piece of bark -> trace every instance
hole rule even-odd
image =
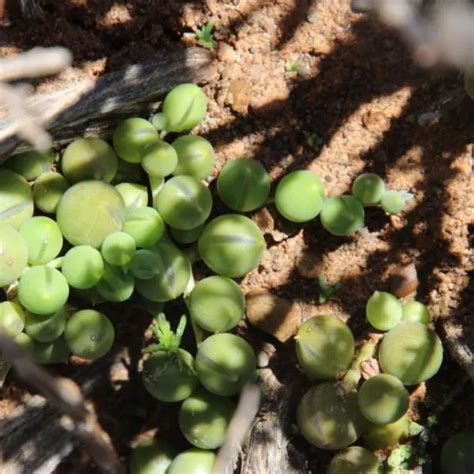
[[[244,454],[239,474],[309,474],[305,455],[299,451],[291,450],[290,445],[291,428],[294,423],[294,408],[297,403],[298,387],[301,382],[298,376],[293,377],[286,383],[280,382],[273,372],[269,368],[261,371],[260,385],[262,389],[262,398],[260,410],[244,443],[243,450]]]
[[[215,70],[211,53],[201,48],[196,48],[177,52],[162,59],[153,60],[130,66],[124,70],[107,74],[101,77],[79,82],[61,90],[34,95],[28,99],[28,105],[40,115],[40,121],[51,134],[55,145],[62,145],[76,138],[87,136],[109,137],[117,122],[126,117],[135,114],[149,113],[158,100],[176,85],[186,82],[202,83],[213,78]],[[21,151],[27,149],[16,137],[12,136],[12,125],[6,111],[0,112],[0,162],[4,161],[13,150]]]
[[[254,326],[272,335],[281,342],[286,342],[295,334],[300,323],[300,311],[297,305],[284,299],[263,290],[255,290],[249,292],[246,296],[246,312],[249,322]]]

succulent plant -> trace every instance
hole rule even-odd
[[[89,289],[96,285],[102,277],[104,272],[104,261],[99,251],[91,246],[77,246],[72,248],[65,254],[62,265],[61,270],[66,279],[71,287],[78,289]]]
[[[167,474],[168,468],[177,454],[176,450],[164,440],[154,438],[143,441],[133,448],[130,457],[130,468],[131,474]]]
[[[275,203],[278,210],[286,219],[295,222],[306,222],[316,217],[320,212],[322,208],[325,195],[324,185],[319,177],[307,170],[299,170],[287,174],[278,184],[275,194]]]
[[[474,431],[470,430],[471,431],[464,431],[451,436],[444,445],[441,452],[441,466],[443,474],[471,474],[474,470]]]
[[[60,337],[50,342],[34,342],[33,345],[32,357],[37,363],[46,365],[50,364],[67,363],[70,353],[64,337]],[[29,345],[24,339],[23,341],[24,347],[29,347]]]
[[[443,357],[443,348],[440,340],[436,333],[421,323],[417,322],[402,322],[396,327],[388,332],[384,337],[380,346],[379,353],[379,361],[383,371],[400,379],[404,385],[415,385],[431,378],[437,373],[442,363]]]
[[[165,231],[165,225],[159,213],[153,207],[141,207],[143,208],[130,209],[126,212],[122,230],[132,236],[134,239],[138,248],[147,248],[152,246],[161,238]]]
[[[190,244],[196,242],[200,237],[205,226],[205,223],[193,229],[185,230],[176,229],[172,227],[169,227],[169,232],[174,241],[184,244]]]
[[[363,227],[365,214],[363,206],[357,199],[352,196],[347,195],[343,195],[326,199],[322,207],[320,217],[323,227],[330,233],[337,236],[347,236],[352,234]]]
[[[404,196],[404,194],[398,191],[386,191],[383,195],[381,199],[381,206],[384,211],[390,214],[395,214],[401,212],[405,207],[406,202]]]
[[[63,245],[63,237],[57,223],[48,217],[42,216],[36,216],[29,219],[22,224],[19,231],[25,242],[28,250],[28,263],[31,265],[40,265],[48,263],[59,255]]]
[[[178,156],[174,147],[168,143],[163,141],[158,141],[150,144],[143,150],[141,163],[143,168],[148,175],[160,178],[168,176],[174,172],[178,164]]]
[[[381,425],[373,423],[368,423],[365,431],[363,435],[363,438],[367,446],[371,449],[383,449],[391,447],[401,442],[410,436],[410,422],[407,415],[401,416],[401,418],[394,422],[389,424]]]
[[[197,179],[191,176],[175,176],[166,182],[159,192],[155,203],[155,207],[164,221],[169,225],[177,229],[184,230],[194,229],[204,223],[209,216],[212,208],[212,198],[209,189]]]
[[[384,182],[381,177],[373,173],[365,173],[358,176],[355,180],[352,187],[352,193],[354,197],[360,201],[362,205],[367,206],[375,205],[379,203],[385,191],[385,187]]]
[[[402,318],[402,305],[396,297],[386,292],[375,291],[368,301],[366,307],[366,317],[370,324],[375,328],[382,331],[387,331],[397,326]]]
[[[362,447],[357,446],[353,446],[343,450],[335,455],[329,464],[327,474],[382,474],[383,471],[377,457],[370,451]]]
[[[61,336],[64,332],[69,313],[66,307],[62,307],[56,312],[50,315],[38,315],[30,312],[26,312],[25,317],[25,332],[34,340],[40,342],[50,342]]]
[[[135,280],[133,275],[124,268],[119,266],[111,265],[105,262],[102,276],[94,288],[101,297],[107,301],[119,303],[129,299],[133,293],[135,285]]]
[[[265,248],[265,241],[259,227],[247,217],[235,214],[228,214],[216,218],[207,224],[200,237],[198,243],[199,252],[206,265],[217,274],[234,278],[243,276],[259,264]]]
[[[149,122],[142,118],[134,117],[126,119],[119,123],[113,134],[113,146],[119,157],[128,162],[133,163],[140,163],[145,149],[148,145],[159,140],[158,133],[154,126]]]
[[[88,245],[99,249],[104,240],[111,232],[121,231],[126,211],[125,206],[119,193],[112,185],[98,181],[82,181],[69,188],[62,197],[57,208],[57,222],[65,239],[72,245]]]
[[[202,121],[207,111],[207,98],[201,89],[197,86],[193,84],[181,84],[170,91],[165,98],[162,109],[163,113],[166,118],[166,131],[171,132],[182,132],[192,129]]]
[[[212,470],[216,459],[216,456],[214,452],[210,450],[202,450],[197,448],[193,448],[180,453],[173,461],[169,467],[166,474],[212,474]]]
[[[420,322],[425,325],[429,324],[431,318],[430,313],[427,307],[423,304],[417,301],[408,301],[402,305],[402,321]]]
[[[33,191],[34,205],[43,212],[51,214],[55,213],[60,200],[62,196],[70,186],[67,180],[60,174],[53,171],[42,174],[38,179],[35,180],[33,187]]]
[[[345,448],[357,440],[364,430],[366,422],[359,408],[356,395],[355,391],[344,396],[340,396],[335,385],[327,382],[311,388],[304,394],[297,408],[297,422],[300,432],[309,443],[321,449],[334,450]]]
[[[44,173],[48,172],[54,161],[55,156],[52,150],[40,151],[33,150],[12,155],[4,164],[5,167],[19,174],[29,181],[34,180]]]
[[[133,209],[146,207],[148,204],[148,191],[146,186],[136,183],[122,182],[116,185],[115,184],[115,189],[119,192],[125,205],[126,209]]]
[[[230,422],[235,409],[234,404],[228,399],[200,390],[195,393],[185,400],[181,407],[178,420],[180,429],[185,437],[193,446],[203,449],[215,449],[219,447],[223,444],[228,426]]]
[[[69,295],[69,287],[66,279],[60,271],[45,265],[40,265],[27,269],[21,276],[18,287],[18,297],[21,304],[30,312],[40,315],[50,315],[54,313],[64,306],[68,299]]]
[[[174,176],[183,175],[193,176],[198,179],[202,179],[209,175],[212,171],[214,166],[214,158],[215,154],[212,146],[205,138],[195,135],[187,135],[179,137],[173,141],[172,146],[175,150],[177,155],[178,161],[177,165],[173,171]]]
[[[15,302],[11,301],[5,301],[0,304],[0,329],[4,331],[11,337],[15,337],[20,334],[23,330],[25,325],[25,314],[21,305]]]
[[[393,376],[386,374],[380,374],[372,377],[363,383],[359,391],[358,396],[359,407],[366,418],[373,423],[384,425],[395,422],[403,416],[407,411],[409,404],[409,395],[407,391],[400,380]]]
[[[313,317],[305,321],[299,328],[295,337],[296,343],[296,352],[299,364],[304,372],[312,379],[334,379],[338,373],[347,369],[353,358],[355,349],[354,338],[351,331],[347,325],[333,316],[322,315]]]
[[[33,215],[34,207],[32,192],[26,180],[20,175],[8,169],[0,169],[0,224],[11,224],[15,229],[19,229],[21,225]]]
[[[101,253],[104,261],[111,265],[120,266],[125,266],[129,264],[136,252],[136,243],[134,238],[127,233],[121,231],[117,231],[107,235],[102,244],[101,249]]]
[[[196,369],[200,382],[207,390],[218,395],[227,396],[234,395],[240,392],[244,385],[250,381],[254,377],[257,363],[255,354],[251,346],[242,337],[227,333],[223,333],[210,336],[199,345],[196,357]]]
[[[78,311],[71,316],[67,322],[65,330],[65,338],[67,345],[72,353],[86,359],[94,360],[104,356],[112,347],[115,337],[114,327],[110,321],[103,313],[90,309]]]
[[[88,137],[75,140],[66,147],[62,156],[61,163],[61,169],[66,179],[71,183],[93,179],[109,183],[113,180],[117,172],[118,166],[118,160],[114,150],[107,142],[98,138]]]
[[[255,160],[248,158],[243,158],[230,161],[225,164],[217,179],[217,188],[220,198],[226,206],[235,211],[242,212],[247,212],[255,210],[265,204],[269,195],[270,189],[270,180],[268,174],[262,164]]]
[[[203,329],[210,332],[223,332],[228,331],[237,325],[243,316],[245,309],[245,299],[241,287],[228,277],[218,276],[212,276],[199,281],[194,287],[187,300],[187,304],[191,317],[196,324]]]
[[[10,224],[2,223],[0,221],[0,248],[2,249],[0,253],[0,287],[9,285],[18,279],[27,266],[28,252],[26,243],[18,231],[13,228]]]
[[[179,297],[184,291],[191,275],[190,263],[180,250],[168,239],[162,238],[154,246],[149,248],[157,257],[157,270],[155,275],[151,278],[142,280],[137,278],[136,283],[136,289],[141,295],[150,300],[156,302],[163,302],[170,301]]]

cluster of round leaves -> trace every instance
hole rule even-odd
[[[409,403],[409,394],[405,386],[412,386],[428,380],[438,372],[443,358],[443,350],[440,339],[433,330],[429,328],[430,314],[425,305],[413,300],[402,303],[391,294],[376,291],[367,302],[366,312],[368,321],[376,330],[387,331],[378,348],[378,360],[382,373],[372,376],[361,383],[357,390],[346,390],[343,378],[343,383],[331,382],[361,362],[356,360],[353,364],[355,349],[354,337],[348,326],[336,317],[327,315],[316,316],[307,320],[299,327],[296,337],[296,354],[301,369],[312,380],[322,380],[323,382],[310,388],[303,396],[297,408],[297,424],[302,435],[313,445],[321,449],[336,450],[347,448],[362,435],[367,446],[372,449],[388,448],[409,435],[410,422],[407,414]],[[381,467],[371,452],[364,448],[353,447],[343,450],[332,460],[328,473],[359,472],[380,473]]]
[[[380,206],[386,213],[398,213],[404,209],[407,193],[395,191],[385,191],[384,181],[377,175],[370,173],[363,174],[357,177],[353,184],[352,195],[346,195],[331,197],[326,197],[323,183],[319,177],[305,170],[288,173],[278,184],[275,194],[275,203],[278,210],[285,218],[291,221],[300,223],[310,221],[319,215],[322,226],[330,233],[337,236],[348,236],[363,227],[365,215],[364,207],[371,206]]]

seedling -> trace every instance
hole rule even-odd
[[[254,376],[256,369],[256,356],[251,346],[242,338],[232,334],[223,333],[214,335],[209,337],[200,344],[196,357],[196,369],[200,382],[207,390],[218,395],[227,396],[234,395],[240,392],[244,385],[250,381]]]
[[[190,244],[198,241],[198,240],[201,235],[203,230],[204,230],[205,224],[203,224],[193,229],[185,230],[176,229],[172,227],[169,227],[169,232],[174,241],[184,244]]]
[[[410,430],[410,422],[406,414],[395,422],[390,424],[382,425],[371,423],[367,424],[363,437],[366,444],[370,449],[385,449],[396,445],[406,439],[411,435]]]
[[[327,474],[381,474],[381,467],[377,457],[370,451],[362,447],[354,446],[345,449],[334,456],[329,465]]]
[[[33,342],[32,353],[33,358],[37,363],[45,365],[63,363],[67,363],[70,353],[64,337],[59,337],[53,341],[44,343],[40,342]],[[30,348],[30,343],[23,338],[22,343],[23,347]],[[26,349],[30,351],[32,349]]]
[[[347,236],[352,234],[363,227],[365,214],[363,206],[358,200],[351,196],[346,195],[326,199],[322,207],[320,216],[323,227],[330,233],[337,236]]]
[[[382,208],[386,213],[391,214],[402,212],[404,209],[407,201],[413,198],[413,196],[411,193],[396,191],[388,191],[383,194],[380,204]]]
[[[307,320],[301,325],[296,336],[296,352],[300,366],[305,373],[312,379],[334,379],[338,373],[348,369],[354,354],[354,339],[351,331],[347,325],[335,317],[323,315],[314,317]]]
[[[375,291],[373,295],[369,299],[366,306],[366,317],[370,324],[375,328],[382,331],[387,331],[397,326],[402,318],[402,305],[396,297],[386,292]]]
[[[278,210],[286,219],[295,222],[306,222],[316,217],[321,210],[325,194],[324,186],[320,178],[309,171],[302,170],[292,172],[285,176],[278,184],[275,195],[275,203]]]
[[[143,352],[151,354],[149,358],[145,360],[143,368],[143,382],[146,389],[154,398],[166,402],[177,402],[186,399],[192,394],[198,383],[193,356],[188,352],[180,348],[181,342],[186,326],[186,317],[182,315],[175,333],[172,329],[164,314],[160,313],[155,318],[153,324],[154,333],[158,342],[148,346]]]
[[[139,279],[146,280],[154,277],[159,272],[160,264],[160,259],[159,255],[151,250],[147,249],[139,249],[134,255],[130,263],[129,268],[134,277]]]
[[[322,275],[318,277],[319,295],[318,300],[319,304],[323,304],[330,300],[337,300],[336,294],[342,285],[338,283],[328,284],[326,278]]]
[[[300,68],[300,65],[297,63],[288,63],[286,67],[287,72],[299,72]]]
[[[211,474],[216,458],[215,452],[208,450],[204,450],[193,448],[180,453],[173,461],[166,472],[166,474],[181,474],[185,473],[192,474]]]
[[[226,206],[235,211],[244,212],[252,211],[262,206],[267,201],[270,190],[270,179],[265,169],[262,164],[255,160],[247,158],[232,160],[225,164],[217,179],[217,188],[219,196]]]
[[[175,228],[182,230],[189,230],[197,227],[204,223],[209,216],[212,208],[212,198],[209,189],[201,182],[197,179],[191,176],[175,176],[166,182],[161,189],[156,199],[156,209],[165,222]]]
[[[17,303],[9,301],[4,302],[0,303],[0,330],[4,331],[11,337],[15,337],[20,334],[23,330],[25,325],[25,314],[22,307]]]
[[[404,322],[388,332],[383,339],[379,351],[379,361],[384,372],[399,378],[404,385],[415,385],[431,378],[437,373],[441,365],[443,358],[443,350],[441,342],[436,333],[421,323],[417,322]]]
[[[131,474],[166,474],[168,468],[177,454],[177,451],[165,441],[161,439],[149,439],[142,442],[133,448],[130,458],[130,466]]]
[[[65,239],[72,245],[88,245],[99,249],[104,240],[110,233],[121,230],[126,210],[122,198],[117,190],[111,185],[98,181],[83,181],[72,186],[63,195],[57,207],[57,222]]]
[[[224,442],[227,428],[232,418],[235,408],[234,404],[228,399],[200,390],[192,395],[184,401],[181,407],[178,420],[181,431],[188,442],[198,448],[205,449],[215,449],[221,446]]]
[[[257,225],[246,217],[235,214],[228,214],[216,218],[206,225],[198,241],[199,252],[203,260],[215,273],[233,278],[240,277],[246,274],[258,265],[262,256],[265,246],[265,242],[262,233]]]
[[[177,165],[172,173],[176,176],[181,175],[193,176],[198,179],[203,179],[211,173],[214,166],[214,161],[215,155],[213,147],[205,138],[195,135],[186,135],[178,138],[172,142],[172,146],[176,152],[178,160]]]
[[[117,172],[118,166],[118,161],[117,156],[114,150],[108,143],[101,139],[89,137],[75,140],[67,146],[62,156],[61,163],[61,169],[66,179],[71,183],[75,183],[86,180],[91,179],[103,181],[109,183],[113,180]]]
[[[366,423],[362,414],[359,410],[356,393],[351,393],[343,397],[339,396],[335,385],[331,383],[322,383],[308,390],[302,398],[297,408],[297,422],[299,430],[308,442],[319,448],[329,450],[338,450],[346,447],[355,442],[362,433]]]
[[[65,330],[65,339],[70,351],[74,354],[86,359],[93,360],[100,358],[109,352],[113,344],[115,337],[114,327],[108,318],[103,314],[94,310],[89,309],[79,311],[72,315],[67,322]]]
[[[243,316],[245,309],[245,299],[242,291],[239,285],[229,278],[221,276],[212,276],[202,280],[195,285],[187,300],[187,305],[189,309],[192,320],[204,330],[215,333],[228,331],[237,325]]]
[[[195,34],[198,41],[197,42],[199,45],[211,50],[215,48],[217,44],[216,39],[215,41],[213,31],[214,27],[214,23],[211,21],[209,21],[201,27],[196,29]]]

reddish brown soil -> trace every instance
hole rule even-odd
[[[366,227],[352,238],[331,237],[317,221],[300,227],[282,221],[270,207],[271,217],[259,215],[266,223],[268,248],[261,265],[242,282],[246,289],[266,289],[299,305],[304,317],[330,312],[345,318],[359,338],[369,334],[364,315],[365,301],[375,289],[384,289],[395,266],[415,262],[420,282],[416,298],[429,306],[442,338],[459,338],[474,351],[472,280],[473,265],[469,236],[474,221],[472,146],[474,127],[474,103],[463,94],[459,75],[451,71],[423,71],[415,65],[398,37],[368,18],[350,13],[347,0],[283,0],[131,1],[73,0],[58,2],[44,0],[45,18],[31,23],[13,18],[13,26],[0,32],[3,39],[0,55],[40,45],[65,45],[74,52],[74,68],[62,74],[60,79],[46,81],[37,86],[41,91],[81,77],[100,74],[192,44],[191,30],[211,19],[216,23],[218,79],[204,88],[210,100],[209,116],[197,131],[207,137],[216,147],[219,170],[226,160],[239,156],[252,156],[264,163],[274,181],[290,170],[308,168],[323,178],[329,196],[348,192],[354,178],[363,171],[373,171],[383,176],[389,189],[406,190],[415,196],[401,215],[389,217],[377,209],[367,210]],[[181,442],[175,423],[162,413],[176,410],[156,406],[135,384],[135,389],[104,387],[96,402],[104,422],[121,454],[126,455],[131,436],[158,423],[160,431]],[[428,445],[435,471],[439,468],[439,445],[452,433],[474,425],[471,384],[440,413],[436,437],[438,444]],[[446,362],[437,376],[427,384],[426,395],[414,410],[421,423],[444,401],[464,373],[446,350]],[[307,459],[312,472],[321,472],[329,456],[311,448],[300,436],[292,436],[292,448]],[[319,306],[316,277],[324,274],[329,282],[340,282],[339,299]],[[282,382],[294,376],[293,347],[274,344],[278,348],[275,366],[293,373],[281,376]],[[270,337],[251,330],[251,340],[271,341]],[[446,335],[445,319],[453,323]],[[8,397],[14,388],[9,387],[1,394]],[[290,64],[298,64],[298,72],[290,71]]]

